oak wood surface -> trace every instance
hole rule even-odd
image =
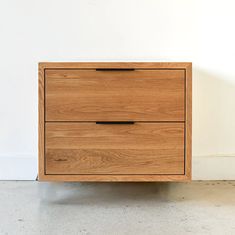
[[[192,65],[192,63],[190,62],[40,62],[39,64],[42,69],[86,69],[107,68],[126,68],[145,69],[186,69]]]
[[[153,175],[149,174],[133,175],[116,175],[112,174],[102,175],[92,174],[94,175],[62,175],[64,174],[56,175],[47,175],[45,174],[40,176],[39,180],[42,181],[58,181],[71,182],[75,181],[84,182],[150,182],[163,181],[186,182],[190,180],[187,175],[160,175],[155,174]]]
[[[129,120],[140,121],[184,121],[185,74],[183,70],[147,70],[125,71],[105,71],[83,70],[46,70],[46,121],[121,121]]]
[[[43,62],[39,64],[39,124],[38,128],[39,132],[38,138],[39,172],[39,181],[76,181],[85,182],[89,181],[96,182],[139,182],[146,181],[150,182],[155,181],[187,181],[191,179],[191,166],[192,144],[191,146],[192,132],[192,63],[188,62]],[[47,174],[45,170],[45,166],[47,159],[44,152],[46,146],[44,142],[46,120],[44,119],[45,113],[45,109],[44,102],[46,97],[44,92],[46,87],[44,83],[45,73],[51,70],[88,70],[93,71],[97,68],[127,68],[145,70],[150,70],[154,69],[161,70],[181,70],[185,72],[185,91],[184,120],[180,122],[185,124],[185,143],[184,148],[185,160],[184,158],[185,165],[184,174],[129,174],[85,174],[68,175],[64,174]],[[126,156],[126,152],[130,154],[128,149],[122,149],[121,154]],[[152,150],[146,149],[138,149],[134,151],[147,151],[151,152]],[[87,157],[87,152],[94,150],[89,149],[84,152]],[[59,155],[52,154],[52,159]],[[84,151],[82,150],[74,149],[70,151]],[[50,151],[56,151],[56,149],[47,149]],[[104,158],[105,159],[109,158],[106,154]],[[60,151],[67,151],[67,149],[63,149]],[[108,151],[117,151],[112,149]],[[63,158],[62,160],[57,162],[63,162]],[[160,151],[154,149],[153,151]],[[78,155],[74,154],[73,157]],[[56,123],[60,125],[60,122]],[[98,151],[102,151],[99,148]]]
[[[93,123],[46,123],[46,173],[49,174],[184,174],[184,123],[136,123],[132,125],[101,125]]]
[[[186,75],[186,81],[185,98],[186,96],[185,104],[186,108],[185,106],[185,173],[189,180],[190,179],[192,178],[192,65],[190,64],[186,69],[185,71]]]
[[[44,167],[44,145],[45,147],[44,138],[44,126],[45,122],[44,117],[44,71],[43,67],[39,65],[38,76],[38,168],[39,178],[45,174]]]

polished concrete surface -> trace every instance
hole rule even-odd
[[[220,181],[181,183],[45,183],[29,181],[0,181],[0,234],[19,235],[33,235],[37,234],[48,235],[75,235],[79,234],[83,235],[87,234],[102,235],[162,235],[206,234],[221,235],[231,235],[235,234],[235,181]]]

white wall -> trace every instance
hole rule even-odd
[[[37,172],[37,62],[43,61],[193,61],[193,179],[235,179],[235,53],[235,35],[234,28],[235,16],[234,12],[235,4],[233,0],[217,1],[213,0],[134,0],[28,0],[9,0],[0,2],[0,111],[0,179],[35,179]]]

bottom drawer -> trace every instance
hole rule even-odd
[[[51,122],[46,124],[45,129],[45,166],[46,174],[103,174],[122,174],[126,175],[131,174],[184,174],[184,123],[149,123],[137,122],[133,124],[119,124],[115,125],[90,123],[86,122],[80,123],[55,123]]]

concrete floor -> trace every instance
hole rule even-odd
[[[206,234],[221,235],[231,235],[235,234],[235,181],[221,181],[181,183],[43,183],[28,181],[2,181],[0,184],[0,234],[19,235],[33,235],[37,234],[48,235],[73,235],[77,234],[112,235],[162,235]]]

